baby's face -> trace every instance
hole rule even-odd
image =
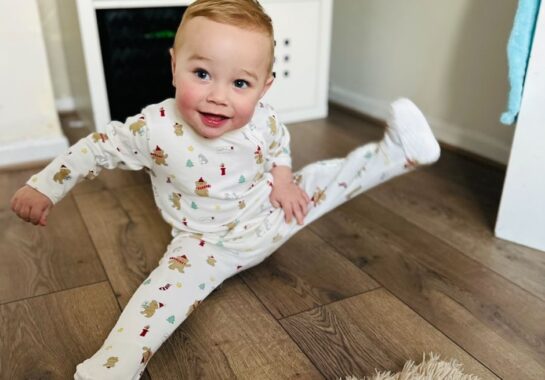
[[[176,104],[184,120],[200,135],[207,138],[216,138],[227,132],[243,127],[250,121],[257,103],[270,87],[273,79],[268,70],[270,55],[270,40],[266,34],[258,31],[252,31],[225,24],[215,22],[204,17],[196,17],[188,21],[184,26],[182,42],[172,54],[173,83],[176,88]]]

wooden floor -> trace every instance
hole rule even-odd
[[[398,371],[407,359],[420,361],[423,353],[432,351],[463,362],[466,371],[488,379],[545,379],[545,253],[493,238],[493,228],[505,173],[501,170],[445,150],[438,164],[397,178],[351,201],[307,227],[262,264],[227,280],[187,319],[151,360],[144,378],[156,380],[183,379],[337,379],[349,375],[360,377],[373,374],[375,369]],[[9,209],[10,196],[36,169],[0,171],[0,379],[70,379],[77,364],[97,350],[137,286],[157,264],[169,240],[169,230],[155,208],[149,182],[143,172],[105,171],[94,181],[81,184],[52,210],[47,229],[23,223]],[[350,149],[382,136],[381,128],[333,106],[328,119],[290,125],[295,168],[319,159],[345,155]],[[81,130],[66,130],[73,140]]]

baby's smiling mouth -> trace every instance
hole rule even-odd
[[[224,115],[204,112],[199,111],[200,116],[203,123],[205,125],[209,127],[216,128],[223,126],[230,118],[230,117]]]
[[[221,121],[219,120],[229,119],[229,117],[221,114],[216,114],[212,113],[204,112],[199,111],[200,114],[205,117],[211,119]]]

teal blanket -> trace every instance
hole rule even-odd
[[[535,29],[536,22],[540,4],[540,0],[520,0],[518,6],[514,21],[513,28],[507,46],[508,65],[509,71],[508,75],[510,86],[510,92],[508,96],[508,102],[506,111],[501,116],[500,121],[504,124],[510,125],[514,123],[519,112],[522,96],[525,77]]]

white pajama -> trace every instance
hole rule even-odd
[[[285,223],[282,209],[273,208],[268,198],[274,181],[270,171],[274,165],[291,165],[289,153],[289,134],[270,107],[259,104],[252,120],[247,126],[212,140],[201,138],[179,117],[173,99],[145,108],[140,115],[128,119],[126,124],[111,122],[105,134],[93,134],[72,146],[67,154],[57,158],[41,172],[31,178],[27,183],[48,196],[56,203],[81,179],[94,177],[103,168],[121,167],[134,170],[146,168],[150,174],[156,202],[164,219],[172,225],[173,238],[158,266],[135,292],[103,345],[93,357],[78,365],[75,379],[139,379],[150,357],[209,293],[226,279],[263,261],[300,229],[347,200],[384,181],[411,169],[401,149],[387,140],[368,144],[354,150],[345,158],[322,161],[311,164],[294,174],[294,180],[311,196],[311,204],[303,226]]]

